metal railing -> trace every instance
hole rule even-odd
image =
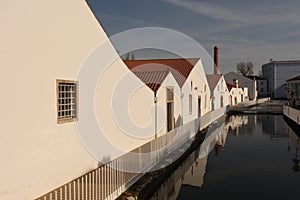
[[[171,162],[176,159],[176,156],[180,156],[180,154],[172,155],[174,151],[179,150],[183,153],[186,149],[182,149],[183,146],[188,147],[192,142],[197,132],[208,126],[213,121],[227,112],[227,108],[225,106],[224,108],[210,112],[201,117],[196,119],[165,134],[137,148],[106,164],[99,167],[68,183],[63,185],[44,195],[35,200],[92,200],[115,199],[138,180],[143,174],[150,170],[154,170],[164,166],[163,161],[167,160]]]

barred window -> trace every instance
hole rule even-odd
[[[74,81],[64,80],[58,80],[56,81],[57,89],[57,123],[63,123],[75,121],[77,118],[77,106],[78,102],[77,93],[78,85],[77,87],[78,82]]]

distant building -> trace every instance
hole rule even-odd
[[[137,76],[139,72],[152,71],[156,71],[169,70],[175,79],[180,89],[181,94],[175,94],[176,99],[180,100],[181,107],[180,116],[176,117],[175,124],[177,124],[180,117],[183,125],[194,120],[210,111],[211,111],[210,102],[210,97],[209,99],[210,92],[206,78],[203,68],[201,60],[198,58],[179,58],[177,59],[163,59],[141,60],[128,60],[124,61],[128,68],[133,71]],[[145,77],[141,79],[147,79],[144,73],[139,75]],[[147,84],[156,81],[148,79],[149,82]],[[161,101],[158,95],[158,101],[161,102]]]
[[[226,83],[228,83],[231,85],[235,85],[237,80],[238,80],[238,83],[239,87],[244,88],[244,87],[248,88],[248,94],[249,100],[252,100],[257,98],[257,91],[256,84],[256,80],[253,80],[235,72],[230,72],[226,74],[225,73],[224,77],[226,81]],[[246,100],[248,99],[243,99]]]
[[[211,93],[211,107],[212,111],[215,110],[217,110],[221,108],[226,107],[229,105],[229,94],[224,77],[222,77],[224,76],[219,74],[216,74],[212,75],[206,75],[209,86]]]
[[[286,80],[293,78],[295,75],[300,74],[300,60],[290,61],[276,61],[270,60],[270,62],[263,65],[262,66],[262,74],[263,78],[267,80],[268,84],[267,88],[269,96],[273,98],[285,98],[284,86],[286,82]]]
[[[287,80],[286,83],[286,97],[290,99],[291,99],[292,102],[291,102],[294,106],[298,105],[296,106],[300,105],[300,75],[297,76]]]
[[[258,97],[263,98],[263,97],[267,97],[268,96],[268,92],[267,88],[268,84],[267,85],[267,80],[261,77],[257,76],[246,76],[249,78],[256,81],[256,85]]]
[[[238,87],[238,85],[236,82],[236,85],[233,85],[229,83],[226,83],[229,91],[229,104],[230,106],[234,106],[238,104],[238,103],[245,102],[243,101],[248,100],[248,88],[245,87],[243,88]],[[239,81],[235,81],[237,82]]]

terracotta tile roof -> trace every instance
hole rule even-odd
[[[287,80],[287,82],[291,81],[300,80],[300,75],[297,76]]]
[[[211,91],[213,91],[215,88],[217,84],[222,76],[223,75],[217,74],[213,74],[211,75],[206,75],[208,83],[210,90]]]
[[[237,87],[236,86],[232,84],[228,83],[226,83],[228,90],[229,91],[233,88]]]
[[[170,71],[138,71],[133,73],[150,88],[153,92],[157,92],[161,85],[165,79],[169,72]]]
[[[143,60],[130,60],[124,61],[124,62],[130,70],[134,72],[143,71],[143,72],[148,71],[164,71],[169,70],[173,75],[179,86],[182,87],[185,82],[185,81],[194,67],[199,60],[199,58],[189,58],[185,59],[183,58],[180,58],[176,59],[165,59]]]

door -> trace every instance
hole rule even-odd
[[[167,105],[167,130],[168,132],[172,130],[173,128],[174,130],[174,119],[173,121],[174,115],[173,102],[168,102]]]
[[[221,96],[220,99],[220,108],[223,108],[224,104],[223,103],[224,99],[223,101],[223,96]]]
[[[175,126],[174,119],[174,95],[173,91],[174,91],[173,87],[167,87],[167,92],[166,96],[167,104],[167,130],[168,132],[172,130],[173,128],[174,130],[174,124]]]
[[[201,117],[201,97],[198,97],[198,117]]]

